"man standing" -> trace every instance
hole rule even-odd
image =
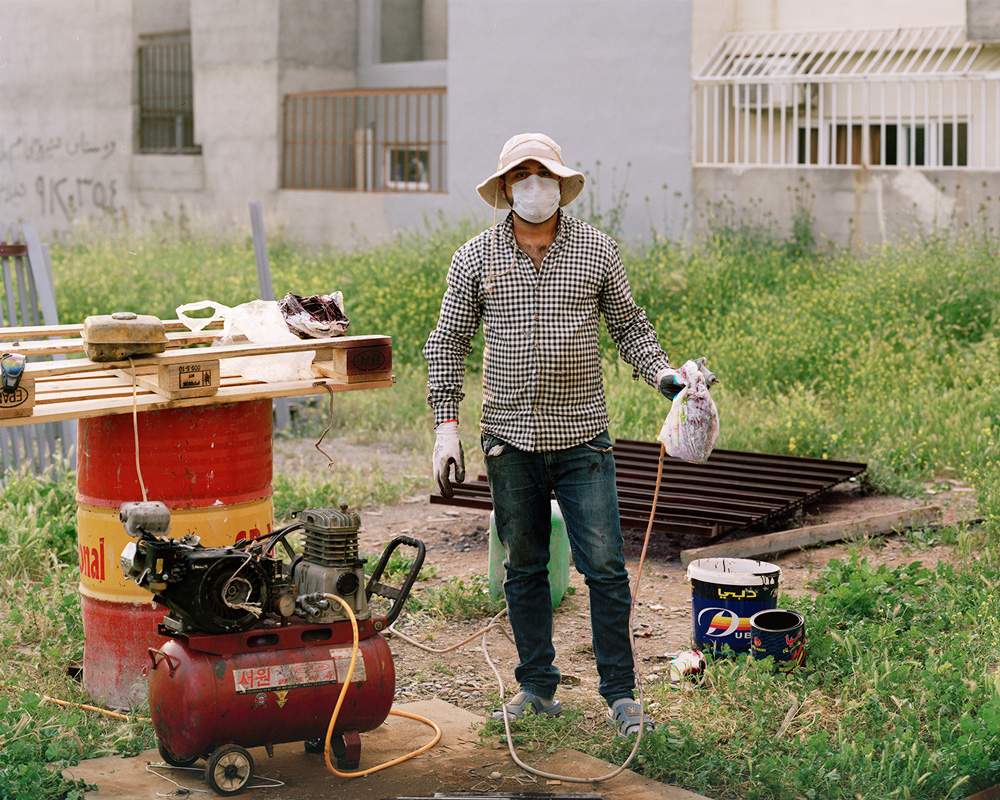
[[[465,481],[464,456],[457,429],[466,360],[480,325],[485,337],[481,439],[499,539],[506,551],[504,592],[519,659],[514,675],[521,689],[505,706],[514,719],[527,712],[558,715],[562,705],[553,698],[561,675],[555,666],[548,570],[552,493],[564,517],[574,563],[589,588],[593,648],[600,681],[599,690],[609,707],[608,721],[622,736],[637,732],[641,724],[654,725],[634,699],[635,680],[629,616],[631,597],[623,550],[615,474],[599,347],[599,320],[601,315],[623,359],[633,366],[633,378],[642,377],[670,400],[682,389],[643,310],[635,304],[615,240],[560,210],[582,192],[585,176],[564,164],[558,144],[541,133],[515,135],[504,145],[496,172],[476,188],[492,208],[512,209],[505,219],[463,245],[453,256],[438,323],[422,351],[428,363],[428,398],[437,428],[432,467],[443,495],[452,497],[451,468],[458,482]]]

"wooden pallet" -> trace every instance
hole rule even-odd
[[[41,326],[33,328],[0,328],[0,352],[18,352],[28,356],[65,355],[61,361],[30,361],[22,381],[25,396],[16,405],[0,403],[0,427],[39,422],[75,419],[140,411],[364,389],[387,388],[392,385],[391,337],[379,335],[338,337],[330,339],[303,340],[279,345],[240,344],[217,346],[221,332],[216,328],[192,334],[177,320],[166,321],[168,344],[165,352],[114,362],[95,362],[83,357],[82,325]],[[312,379],[267,383],[247,378],[220,365],[229,358],[272,357],[313,350]]]

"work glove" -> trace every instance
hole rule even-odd
[[[458,424],[454,419],[437,425],[436,432],[436,439],[433,452],[433,470],[435,479],[443,496],[449,498],[453,497],[454,491],[449,476],[453,464],[455,480],[460,483],[464,482],[465,474],[464,453],[457,430]]]
[[[0,392],[7,393],[12,393],[16,391],[23,375],[25,364],[25,358],[23,355],[14,353],[5,353],[0,356]]]
[[[677,373],[674,369],[668,367],[663,369],[657,374],[656,379],[657,385],[659,390],[667,399],[672,401],[682,390],[686,385],[679,380]]]

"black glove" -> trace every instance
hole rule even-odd
[[[658,378],[658,386],[659,390],[667,399],[672,401],[681,391],[686,386],[678,380],[676,371],[671,368],[666,368],[659,373]]]

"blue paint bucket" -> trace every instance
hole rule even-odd
[[[774,657],[774,672],[789,673],[805,662],[805,628],[804,619],[800,613],[783,609],[773,609],[759,612],[751,618],[751,654],[756,661]]]
[[[687,576],[692,588],[692,624],[695,647],[719,656],[726,645],[737,653],[747,653],[751,647],[751,617],[761,611],[776,608],[781,569],[777,565],[762,561],[734,558],[711,558],[692,561],[688,568]]]

